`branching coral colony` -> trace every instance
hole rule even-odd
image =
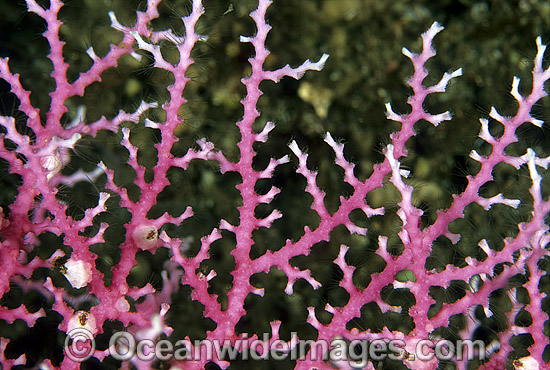
[[[443,28],[436,22],[422,35],[423,45],[420,55],[403,48],[403,54],[411,60],[415,71],[408,82],[413,92],[408,101],[412,112],[399,115],[387,103],[387,118],[400,124],[384,150],[385,158],[364,181],[354,175],[354,165],[344,157],[344,146],[326,132],[325,141],[334,151],[336,165],[343,169],[343,179],[354,191],[342,198],[336,211],[330,212],[305,152],[295,140],[289,144],[289,156],[271,160],[265,169],[256,171],[253,160],[276,125],[268,121],[259,133],[252,129],[261,113],[257,110],[261,81],[279,82],[285,75],[298,79],[308,70],[321,70],[329,55],[295,68],[265,70],[266,38],[270,28],[265,19],[270,0],[259,0],[259,8],[250,14],[258,29],[255,37],[240,37],[243,43],[252,43],[251,74],[241,80],[246,89],[243,117],[236,125],[240,133],[238,160],[232,161],[211,142],[201,139],[181,157],[170,152],[177,140],[174,131],[183,121],[178,111],[188,102],[184,97],[193,47],[205,38],[195,32],[195,26],[204,11],[200,0],[193,0],[191,13],[184,19],[185,37],[170,30],[152,31],[150,22],[157,17],[160,0],[149,0],[132,27],[123,26],[111,12],[111,26],[123,34],[122,40],[100,58],[91,47],[86,51],[94,65],[69,83],[58,16],[62,1],[52,0],[46,10],[32,0],[26,0],[29,11],[45,19],[55,88],[44,120],[15,73],[10,72],[8,58],[0,59],[0,77],[8,83],[19,102],[17,109],[26,116],[23,130],[13,117],[0,116],[3,129],[0,156],[19,179],[16,198],[0,215],[0,294],[5,296],[14,286],[23,291],[39,291],[47,302],[38,310],[2,302],[0,318],[13,329],[24,321],[30,329],[47,315],[56,314],[59,332],[70,333],[64,343],[80,342],[79,350],[95,349],[87,363],[103,361],[105,367],[114,346],[95,345],[110,322],[118,322],[138,340],[160,341],[177,329],[165,320],[175,302],[171,298],[183,286],[188,286],[192,300],[201,304],[203,316],[214,322],[201,340],[233,346],[244,360],[249,347],[261,358],[289,355],[304,340],[296,335],[279,340],[279,329],[286,322],[272,321],[269,336],[246,335],[236,328],[247,312],[244,300],[252,294],[263,296],[265,291],[251,284],[253,275],[278,269],[287,276],[286,294],[292,295],[296,280],[303,279],[315,289],[322,285],[309,269],[301,269],[290,263],[293,256],[310,256],[314,246],[331,239],[334,228],[344,225],[351,234],[366,235],[367,230],[351,220],[350,214],[359,209],[368,217],[387,215],[390,210],[369,207],[365,196],[384,185],[396,187],[400,195],[397,214],[402,221],[398,235],[403,247],[398,253],[387,248],[388,236],[380,235],[376,253],[384,262],[384,268],[371,274],[369,285],[360,290],[353,281],[355,267],[345,260],[348,246],[342,245],[334,263],[342,272],[339,286],[349,294],[348,303],[337,308],[327,304],[324,311],[310,307],[307,322],[317,332],[300,358],[285,364],[296,369],[366,368],[406,366],[411,369],[465,368],[500,369],[548,369],[542,355],[549,343],[544,327],[549,316],[542,306],[546,293],[541,288],[546,274],[543,268],[550,236],[544,219],[550,210],[550,202],[543,197],[541,172],[548,167],[550,157],[541,158],[531,149],[518,156],[509,154],[506,147],[517,141],[516,130],[526,122],[539,127],[544,123],[530,114],[532,107],[546,95],[544,86],[550,77],[550,69],[543,68],[544,46],[538,37],[531,92],[523,97],[518,90],[521,81],[514,77],[511,94],[520,106],[513,117],[503,117],[493,107],[489,117],[503,126],[503,134],[497,137],[490,132],[488,119],[482,119],[479,137],[493,148],[486,156],[472,150],[470,157],[479,163],[479,171],[468,177],[464,192],[454,195],[451,206],[437,212],[437,220],[423,228],[420,219],[424,212],[415,206],[407,172],[399,164],[409,154],[405,144],[415,135],[414,126],[422,119],[436,126],[451,119],[450,113],[430,114],[422,108],[427,95],[444,92],[450,80],[461,75],[461,69],[444,75],[436,85],[424,86],[426,61],[435,55],[431,41]],[[176,217],[166,213],[152,220],[146,216],[169,183],[167,173],[170,168],[187,169],[192,160],[215,161],[223,174],[234,172],[239,175],[238,223],[223,220],[200,240],[200,250],[195,255],[185,252],[185,242],[161,229],[166,224],[178,225],[194,215],[190,207]],[[152,100],[144,101],[135,112],[120,111],[114,118],[85,123],[83,115],[66,125],[67,99],[80,95],[126,54],[140,59],[137,48],[152,55],[155,67],[171,73],[174,83],[167,87],[169,99],[160,106]],[[264,218],[254,214],[258,204],[270,204],[280,191],[277,187],[258,195],[254,186],[262,179],[270,179],[276,167],[297,165],[297,172],[305,178],[312,208],[320,223],[306,227],[301,237],[251,259],[254,231],[284,221],[285,215],[275,209]],[[530,219],[517,225],[515,236],[504,239],[500,251],[484,239],[478,240],[479,258],[467,257],[461,266],[449,264],[443,269],[425,269],[435,240],[444,237],[457,244],[461,236],[448,229],[451,222],[464,217],[465,208],[475,202],[487,212],[492,206],[517,208],[521,204],[530,209]],[[140,191],[135,198],[115,181],[115,171],[100,162],[95,173],[77,172],[69,176],[63,174],[76,143],[84,137],[95,137],[101,129],[122,133],[121,145],[128,151],[127,163],[135,172],[134,184]],[[118,262],[111,267],[111,282],[107,284],[90,247],[105,242],[104,234],[110,225],[96,220],[114,198],[130,213]],[[489,300],[497,292],[505,292],[511,305],[492,339],[473,344],[470,358],[450,355],[449,344],[473,339],[481,310],[487,318],[494,314]],[[503,196],[482,197],[479,190],[493,179],[493,171],[499,163],[529,174],[531,181],[527,202]],[[127,280],[140,250],[155,251],[166,247],[171,252],[161,288],[131,286]],[[232,282],[223,305],[209,287],[217,272],[201,268],[214,244],[224,237],[232,243]],[[71,189],[76,183],[106,176],[106,184],[96,205],[78,219],[72,218],[58,195],[60,187]],[[361,330],[348,326],[366,304],[382,312],[397,312],[413,322],[412,329]],[[138,160],[138,148],[130,141],[131,130],[122,123],[141,125],[158,133],[157,160],[150,177]],[[210,362],[226,369],[232,359],[208,354],[205,346],[189,342],[184,358],[170,357],[163,361],[174,369],[202,369]],[[385,346],[391,358],[378,362],[369,347],[370,359],[359,365],[357,350],[335,354],[337,344],[376,344],[375,351]],[[9,342],[17,339],[7,335],[0,340],[2,369],[28,364],[29,353],[14,355]],[[78,369],[82,364],[65,350],[63,357],[41,352],[41,368]],[[450,302],[439,302],[431,295],[435,287],[447,288],[458,279],[467,285],[463,295]],[[47,233],[58,235],[64,247],[40,259],[41,236]],[[406,292],[414,299],[406,306],[389,302],[381,293],[386,286]],[[176,65],[165,60],[159,43],[172,43],[180,56]],[[159,366],[159,361],[146,361],[135,356],[122,362],[143,370]],[[165,118],[161,123],[144,117],[150,109],[163,110]],[[453,337],[443,333],[456,317],[463,320]],[[527,351],[517,352],[513,342],[519,337],[528,337]],[[452,339],[443,352],[436,344],[440,338]],[[520,313],[531,318],[528,324],[516,322]],[[397,278],[403,270],[415,275],[407,279]],[[41,269],[48,271],[40,281],[34,274]],[[77,339],[83,332],[92,335],[84,341]],[[510,284],[510,280],[522,275],[521,283]],[[92,302],[82,310],[81,299]]]

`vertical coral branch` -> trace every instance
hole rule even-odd
[[[100,58],[91,47],[86,52],[94,64],[69,82],[58,15],[64,3],[54,0],[44,9],[34,0],[26,0],[28,11],[45,20],[54,87],[44,122],[17,74],[11,73],[8,58],[0,59],[0,75],[19,102],[17,109],[25,115],[23,131],[14,117],[0,117],[0,158],[9,164],[9,173],[19,176],[16,199],[0,213],[0,296],[8,297],[11,288],[39,292],[47,304],[33,311],[21,303],[0,305],[0,318],[9,326],[22,319],[30,329],[45,317],[66,334],[66,343],[76,343],[78,333],[89,333],[83,346],[92,349],[98,336],[120,323],[137,341],[150,344],[160,343],[181,329],[169,316],[180,303],[172,301],[183,285],[191,288],[189,299],[203,306],[201,314],[215,324],[210,330],[204,328],[204,342],[188,344],[188,357],[160,359],[173,369],[203,369],[210,361],[225,369],[235,359],[250,355],[265,361],[271,355],[290,355],[304,340],[278,318],[265,324],[271,331],[263,336],[239,332],[244,317],[253,312],[246,306],[252,294],[263,297],[269,290],[253,286],[251,276],[277,269],[287,278],[282,297],[297,295],[295,284],[300,278],[324,294],[330,287],[312,266],[297,267],[291,259],[301,256],[309,262],[318,248],[338,248],[327,262],[340,275],[337,288],[347,293],[344,304],[327,304],[322,307],[301,307],[314,337],[294,369],[376,368],[367,358],[359,365],[351,351],[333,357],[335,343],[383,343],[395,358],[410,369],[433,370],[444,364],[435,341],[454,325],[455,314],[465,319],[464,327],[456,329],[454,339],[475,340],[478,308],[489,318],[496,313],[492,299],[504,290],[512,308],[502,316],[502,331],[495,331],[495,339],[470,353],[480,358],[480,369],[522,368],[545,369],[549,338],[545,330],[549,316],[543,305],[546,299],[544,262],[547,258],[550,234],[546,219],[550,209],[543,181],[550,159],[529,148],[523,155],[511,155],[510,145],[518,142],[518,128],[526,122],[541,128],[543,123],[530,112],[544,96],[550,69],[542,67],[546,47],[538,37],[531,92],[523,96],[519,91],[520,79],[513,78],[511,94],[518,104],[516,115],[505,117],[492,107],[489,117],[503,129],[500,137],[491,134],[489,118],[481,118],[479,137],[493,149],[487,156],[472,150],[470,159],[479,163],[479,171],[467,177],[467,185],[429,226],[422,226],[423,211],[417,201],[414,171],[403,169],[419,122],[423,120],[444,131],[440,124],[453,119],[449,111],[433,114],[424,109],[429,95],[445,92],[451,80],[462,75],[461,68],[443,75],[438,82],[428,87],[426,62],[437,55],[432,42],[443,27],[436,22],[422,35],[422,51],[416,54],[403,47],[402,53],[412,62],[410,113],[398,114],[386,103],[386,117],[400,125],[382,151],[385,157],[365,180],[355,174],[355,164],[346,158],[344,145],[325,132],[324,141],[332,150],[341,179],[351,189],[332,212],[325,202],[330,191],[321,187],[320,172],[296,139],[283,149],[294,154],[296,171],[303,179],[310,208],[320,221],[317,226],[306,225],[297,240],[289,239],[252,260],[251,254],[259,228],[276,228],[289,216],[273,208],[266,217],[257,216],[258,205],[270,205],[282,190],[273,186],[264,195],[255,192],[260,180],[271,179],[279,166],[290,166],[291,156],[266,153],[270,159],[266,167],[258,170],[254,160],[276,126],[270,119],[258,133],[254,128],[259,119],[260,84],[265,81],[279,82],[284,76],[298,80],[308,71],[322,71],[329,54],[323,54],[317,62],[306,61],[299,66],[268,70],[266,40],[271,28],[265,19],[271,0],[259,0],[257,9],[250,14],[257,31],[254,36],[241,36],[240,41],[253,46],[250,75],[240,79],[245,88],[242,117],[237,123],[239,157],[233,162],[212,142],[201,138],[181,156],[175,155],[176,128],[184,122],[180,112],[188,102],[189,72],[197,44],[208,39],[196,31],[205,10],[200,0],[193,0],[189,15],[182,18],[185,36],[171,29],[156,31],[150,22],[159,17],[159,0],[150,0],[131,26],[122,25],[113,12],[109,13],[112,28],[122,33],[122,40]],[[170,184],[168,173],[172,167],[187,172],[192,160],[217,162],[222,176],[232,171],[238,176],[237,223],[219,219],[219,224],[209,225],[195,256],[190,255],[190,242],[173,235],[167,224],[178,226],[194,215],[192,208],[181,204],[176,211],[153,217],[163,193],[170,185],[181,191],[180,184]],[[125,55],[153,60],[152,66],[173,77],[165,102],[143,101],[134,112],[121,111],[112,118],[86,122],[83,108],[76,111],[76,120],[64,125],[70,97],[81,96]],[[428,267],[438,239],[444,237],[456,246],[464,235],[450,230],[451,223],[466,217],[466,208],[475,204],[485,216],[495,205],[530,211],[511,236],[503,239],[500,251],[490,238],[475,240],[480,252],[434,270]],[[75,147],[83,137],[93,137],[101,130],[120,132],[119,147],[125,154],[116,159],[134,172],[127,184],[120,184],[118,170],[99,162],[95,171],[64,175]],[[335,239],[341,230],[364,242],[371,231],[355,220],[355,211],[362,212],[367,219],[378,216],[397,219],[395,235],[377,235],[378,245],[372,257],[379,265],[362,290],[355,280],[358,266],[350,261],[352,246]],[[489,197],[482,196],[484,187],[495,178],[495,168],[505,164],[530,175],[530,196],[512,200],[502,193]],[[221,271],[205,270],[217,242],[225,238],[232,246],[233,267],[226,301],[214,292],[212,281]],[[72,192],[77,182],[105,175],[105,185],[76,220],[58,194],[61,188]],[[129,214],[116,250],[121,255],[107,268],[102,268],[97,246],[107,244],[113,221],[104,222],[115,203]],[[139,254],[164,258],[159,278],[139,287],[130,282]],[[365,308],[373,306],[375,315],[397,315],[407,325],[396,325],[383,321],[377,330],[353,327]],[[135,127],[158,136],[154,162],[149,172],[143,164]],[[399,198],[394,207],[373,208],[366,197],[384,187],[393,189]],[[5,368],[18,365],[31,366],[24,355],[11,359],[6,338],[0,338],[0,364]],[[66,356],[55,364],[53,357],[42,360],[41,368],[77,369],[81,365],[65,351]],[[465,290],[453,300],[441,300],[433,292],[449,290],[459,280]],[[529,355],[518,359],[516,337],[526,335],[533,344],[527,349]],[[122,367],[154,368],[158,363],[133,356]],[[121,343],[110,343],[108,348],[92,352],[93,361],[105,361]],[[179,60],[170,63],[162,46],[172,45]],[[411,297],[408,302],[388,299],[387,290]],[[56,250],[44,257],[48,237],[56,237]],[[469,359],[453,359],[459,369],[470,368]],[[281,340],[281,326],[293,333],[288,343]],[[161,111],[162,122],[145,116],[152,110]],[[530,324],[520,324],[519,315],[530,316]],[[398,252],[389,243],[398,239]]]

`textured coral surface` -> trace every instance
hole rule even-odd
[[[464,71],[460,68],[442,74],[428,73],[437,55],[432,44],[443,27],[435,21],[424,34],[415,53],[403,47],[402,54],[412,62],[408,106],[386,103],[387,124],[393,131],[378,147],[377,160],[356,163],[338,136],[323,129],[279,129],[277,118],[263,114],[261,89],[272,92],[276,83],[295,88],[295,100],[307,105],[320,124],[330,116],[331,90],[301,78],[308,71],[321,71],[333,58],[321,53],[296,67],[268,58],[268,0],[261,0],[250,16],[254,24],[239,40],[246,48],[228,53],[248,60],[240,86],[211,97],[236,106],[235,94],[242,94],[239,119],[230,129],[217,122],[200,122],[195,125],[218,131],[212,139],[193,131],[195,102],[201,100],[201,77],[211,71],[200,67],[200,48],[211,37],[201,22],[207,14],[200,0],[194,0],[182,20],[167,25],[161,13],[161,0],[150,0],[133,17],[109,12],[113,40],[109,47],[96,52],[92,44],[83,54],[89,61],[76,73],[64,48],[62,1],[50,0],[49,5],[26,0],[28,11],[46,24],[52,87],[47,94],[23,83],[10,58],[0,59],[0,75],[15,102],[13,111],[1,116],[0,156],[5,173],[0,220],[0,346],[3,369],[15,366],[74,369],[86,366],[196,369],[238,366],[305,369],[359,368],[461,369],[548,368],[547,245],[550,240],[546,218],[550,208],[545,177],[550,160],[540,130],[548,114],[541,108],[550,73],[544,62],[545,48],[540,37],[536,39],[530,80],[511,79],[512,112],[489,107],[478,125],[479,133],[450,195],[435,181],[425,181],[426,173],[439,172],[432,161],[413,160],[424,151],[434,158],[446,148],[442,140],[425,143],[421,135],[453,135],[452,102],[441,98]],[[89,91],[107,94],[110,70],[136,69],[158,74],[157,85],[132,109],[98,113],[83,100]],[[121,362],[113,358],[110,336],[124,330],[140,341],[187,340],[190,357],[143,360],[136,356]],[[326,343],[403,343],[387,358],[329,351]],[[433,357],[438,340],[478,342],[471,359]],[[236,347],[237,359],[213,355],[195,340]],[[67,349],[81,335],[89,335],[81,349],[94,349],[83,365]],[[307,340],[309,345],[299,360],[285,356]],[[526,131],[542,138],[533,145],[521,135]],[[305,149],[304,141],[315,134],[318,145]],[[350,138],[350,142],[365,146],[373,138]],[[126,93],[136,88],[137,80],[125,84]],[[322,155],[334,159],[333,165],[318,160]],[[249,356],[244,346],[253,347],[255,356]]]

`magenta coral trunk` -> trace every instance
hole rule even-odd
[[[544,329],[549,316],[542,303],[547,297],[547,277],[541,263],[547,261],[550,236],[545,219],[550,211],[550,202],[542,184],[550,159],[531,149],[514,156],[506,149],[518,140],[516,133],[522,124],[543,125],[530,111],[545,96],[550,70],[543,67],[545,47],[538,37],[531,92],[521,95],[519,78],[513,78],[511,93],[518,105],[517,114],[507,118],[492,108],[488,118],[481,118],[479,138],[492,148],[485,156],[472,149],[470,159],[479,163],[479,170],[468,176],[465,190],[452,196],[450,207],[438,211],[435,221],[422,224],[423,211],[415,200],[414,173],[404,168],[403,162],[410,154],[406,144],[416,135],[415,125],[423,120],[442,130],[452,119],[450,112],[431,114],[425,108],[428,95],[445,92],[448,82],[462,75],[461,68],[443,75],[438,83],[426,85],[426,62],[436,54],[431,41],[444,28],[436,22],[422,35],[422,51],[418,54],[402,49],[415,68],[410,80],[409,114],[398,114],[386,103],[387,119],[397,123],[400,129],[389,136],[382,150],[384,156],[367,177],[360,179],[339,140],[328,132],[323,136],[350,191],[342,195],[337,210],[329,209],[315,167],[299,140],[288,139],[287,155],[269,159],[262,170],[254,161],[276,126],[276,117],[260,117],[261,82],[278,82],[284,77],[299,79],[308,71],[321,71],[330,56],[323,54],[316,63],[306,60],[302,65],[271,70],[266,67],[266,38],[271,28],[266,22],[266,11],[272,1],[259,0],[258,8],[250,14],[256,26],[256,35],[239,39],[253,46],[249,75],[241,80],[245,90],[242,119],[236,123],[240,135],[236,160],[220,149],[220,145],[202,138],[182,155],[174,154],[177,127],[184,123],[181,112],[187,102],[185,95],[194,48],[208,37],[198,34],[195,26],[205,11],[200,0],[193,0],[190,14],[183,18],[184,37],[172,30],[154,31],[151,22],[158,17],[160,0],[149,0],[133,26],[125,26],[110,12],[111,26],[124,36],[101,58],[90,48],[86,51],[94,64],[70,83],[60,35],[62,1],[52,0],[48,9],[31,0],[26,0],[28,8],[48,24],[44,35],[49,45],[55,85],[44,121],[6,58],[0,60],[0,78],[7,82],[18,101],[17,109],[26,117],[22,131],[13,117],[1,116],[0,157],[9,164],[9,172],[20,177],[16,198],[0,215],[0,296],[5,295],[15,283],[24,291],[37,290],[49,303],[38,310],[30,310],[23,304],[17,307],[0,306],[0,319],[10,325],[20,318],[31,329],[38,319],[54,313],[61,318],[56,329],[66,334],[61,362],[47,357],[40,360],[41,369],[78,369],[84,361],[118,360],[139,369],[166,368],[175,369],[203,369],[209,362],[226,369],[233,361],[291,361],[295,369],[374,369],[385,360],[418,370],[434,370],[444,363],[454,363],[456,368],[505,369],[548,369],[548,331]],[[278,270],[286,276],[285,294],[293,295],[301,278],[315,290],[325,285],[311,269],[297,267],[292,258],[317,254],[321,248],[340,248],[333,268],[341,270],[339,285],[349,297],[342,307],[307,308],[307,323],[316,333],[306,346],[294,328],[279,320],[266,323],[271,329],[265,336],[243,333],[237,329],[252,306],[247,300],[254,295],[265,296],[269,290],[253,285],[253,275]],[[236,220],[222,219],[201,239],[197,254],[188,253],[188,241],[169,232],[168,224],[178,225],[195,216],[190,206],[175,216],[167,212],[157,217],[149,217],[162,193],[170,184],[168,173],[172,167],[187,173],[192,162],[211,161],[225,175],[238,175]],[[82,95],[106,70],[117,66],[126,54],[139,60],[146,54],[153,60],[152,66],[172,76],[173,83],[166,87],[169,97],[162,105],[151,95],[133,112],[120,111],[114,118],[87,122],[83,116],[66,125],[67,99]],[[466,257],[462,266],[448,265],[443,269],[425,269],[435,241],[442,237],[458,244],[462,235],[453,231],[452,222],[465,217],[465,208],[475,203],[487,212],[493,207],[529,207],[531,217],[518,223],[514,237],[505,238],[501,249],[484,239],[476,240],[479,258]],[[304,183],[319,224],[306,227],[301,235],[252,259],[251,254],[257,231],[285,221],[285,214],[270,205],[282,190],[275,186],[259,194],[258,185],[270,181],[281,166],[294,166]],[[403,247],[398,251],[387,246],[390,235],[379,235],[376,253],[385,267],[371,274],[367,287],[359,288],[354,280],[355,265],[346,257],[349,247],[335,239],[336,228],[343,227],[356,238],[364,238],[368,231],[354,216],[358,211],[367,219],[393,214],[401,220],[395,234]],[[126,166],[135,172],[131,185],[138,194],[129,194],[129,186],[120,186],[116,170],[101,161],[93,172],[64,173],[77,143],[85,137],[95,137],[102,129],[121,134],[120,148],[127,152]],[[93,245],[104,243],[109,223],[98,221],[114,201],[129,213],[129,221],[124,224],[126,238],[119,244],[120,258],[112,263],[108,280],[99,267]],[[166,319],[175,303],[172,298],[185,287],[211,324],[200,341],[172,336],[184,330]],[[483,196],[482,188],[492,180],[495,167],[505,165],[530,177],[529,204],[500,193],[490,197]],[[106,184],[82,218],[74,219],[58,196],[59,189],[72,189],[80,182],[104,176]],[[504,326],[490,341],[476,340],[477,309],[491,317],[490,297],[498,291],[506,292],[512,305],[507,312]],[[220,271],[204,268],[216,243],[224,239],[233,245],[230,253],[234,261],[225,301],[212,291],[212,283]],[[127,279],[142,253],[154,254],[165,248],[167,252],[161,285],[134,286]],[[412,330],[389,328],[360,330],[349,326],[367,304],[383,313],[391,312],[406,316],[412,323]],[[133,127],[157,132],[156,161],[149,171],[140,161],[140,146],[134,143]],[[372,191],[393,186],[399,194],[394,209],[370,206],[368,199]],[[468,287],[461,298],[438,305],[432,291],[447,288],[459,279]],[[26,356],[9,357],[10,337],[1,337],[0,351],[2,368],[28,364]],[[64,248],[43,257],[37,249],[45,232],[61,238]],[[415,297],[407,309],[387,299],[382,292],[389,286]],[[450,320],[458,314],[465,322],[453,336],[445,337],[439,329],[452,326]],[[513,345],[515,337],[528,335],[532,344],[520,356]],[[98,344],[108,322],[120,322],[124,331],[109,329],[109,344]],[[178,57],[176,63],[167,60],[161,46],[169,43]],[[498,138],[491,133],[489,118],[504,129]],[[520,325],[516,318],[520,311],[529,315],[531,323]],[[152,110],[162,111],[163,119],[156,121],[146,114]],[[281,325],[294,334],[284,340],[279,337]],[[523,277],[521,284],[509,282],[520,273]],[[41,278],[33,273],[46,269]]]

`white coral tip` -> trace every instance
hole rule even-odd
[[[77,289],[87,286],[92,280],[92,266],[90,263],[80,260],[76,260],[71,258],[65,263],[64,267],[65,271],[63,273],[71,285],[72,286]]]

